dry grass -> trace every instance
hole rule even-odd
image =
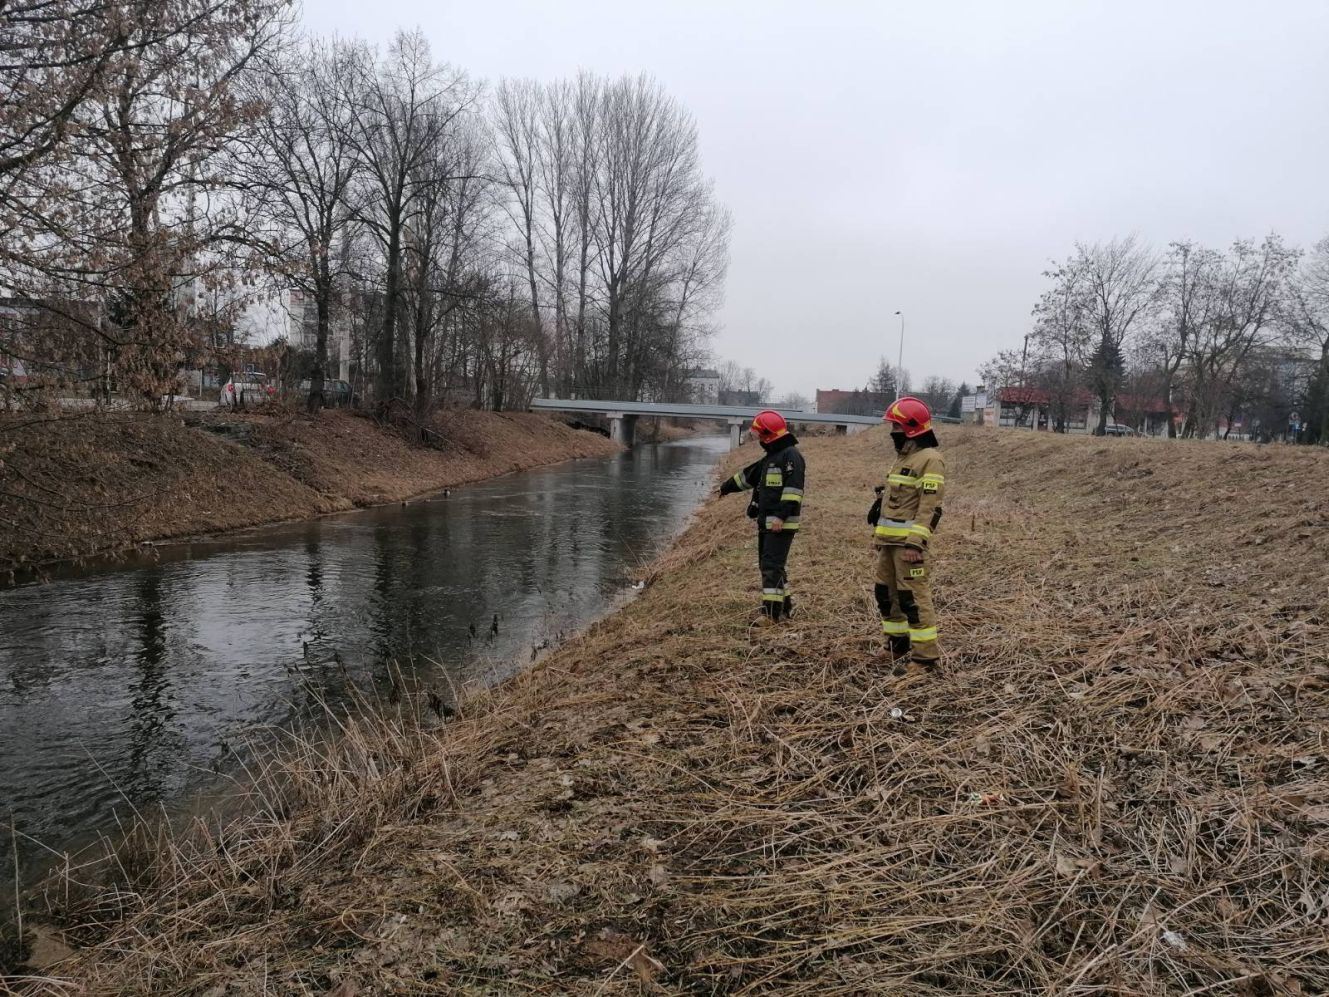
[[[454,410],[436,415],[430,427],[443,440],[439,447],[424,447],[406,442],[399,433],[386,431],[372,420],[342,411],[325,411],[316,419],[302,415],[280,419],[252,419],[249,445],[262,457],[320,494],[342,497],[356,507],[399,501],[446,487],[452,487],[563,460],[611,455],[622,448],[595,433],[577,431],[545,415]]]
[[[935,561],[948,659],[942,676],[894,678],[879,662],[863,513],[890,446],[883,433],[808,442],[809,500],[791,568],[801,618],[777,631],[750,629],[756,584],[750,529],[737,500],[712,504],[655,572],[647,595],[500,690],[471,697],[457,719],[431,731],[403,713],[291,758],[291,803],[192,847],[164,850],[147,888],[71,911],[75,937],[90,945],[72,963],[46,970],[83,988],[35,985],[46,993],[316,994],[741,992],[943,994],[1320,994],[1329,992],[1329,592],[1329,454],[1241,446],[1071,439],[970,431],[947,433],[950,498]]]
[[[58,419],[0,415],[0,575],[53,561],[115,552],[145,540],[244,527],[277,519],[314,516],[338,507],[248,452],[183,424],[179,417],[87,414]]]
[[[61,560],[114,553],[139,543],[211,533],[390,502],[567,459],[610,455],[621,449],[598,434],[577,431],[539,414],[461,411],[440,416],[437,427],[445,443],[441,449],[414,446],[369,419],[330,409],[314,417],[274,409],[275,414],[210,413],[187,424],[177,417],[91,415],[45,421],[0,415],[0,575]]]

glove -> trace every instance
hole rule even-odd
[[[759,509],[756,502],[750,502],[746,510],[746,515],[751,519],[757,519],[759,514]]]
[[[867,515],[867,521],[869,525],[875,526],[881,515],[882,501],[882,497],[880,493],[872,504]]]

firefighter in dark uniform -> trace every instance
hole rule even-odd
[[[720,495],[749,490],[753,492],[748,508],[748,517],[756,519],[758,527],[758,560],[762,583],[761,621],[771,623],[790,618],[794,605],[788,587],[786,566],[793,540],[800,527],[800,515],[804,496],[805,464],[784,418],[777,412],[768,410],[760,413],[754,418],[750,431],[758,440],[765,452],[764,456],[723,483]]]

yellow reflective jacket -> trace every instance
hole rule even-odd
[[[895,546],[906,545],[926,550],[928,541],[937,529],[942,515],[942,504],[945,482],[943,456],[936,447],[920,448],[911,440],[896,458],[889,472],[874,533],[876,546]]]

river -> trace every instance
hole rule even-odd
[[[73,572],[47,582],[0,590],[0,819],[6,826],[0,838],[0,869],[14,869],[11,840],[18,840],[19,864],[30,873],[50,856],[115,827],[117,814],[182,809],[225,768],[235,744],[306,715],[313,697],[338,704],[354,686],[382,685],[390,667],[448,699],[458,684],[499,679],[532,659],[537,649],[587,625],[630,591],[632,573],[670,541],[702,499],[728,440],[708,437],[661,445],[645,445],[611,458],[577,461],[525,472],[409,503],[163,547],[155,557]]]

